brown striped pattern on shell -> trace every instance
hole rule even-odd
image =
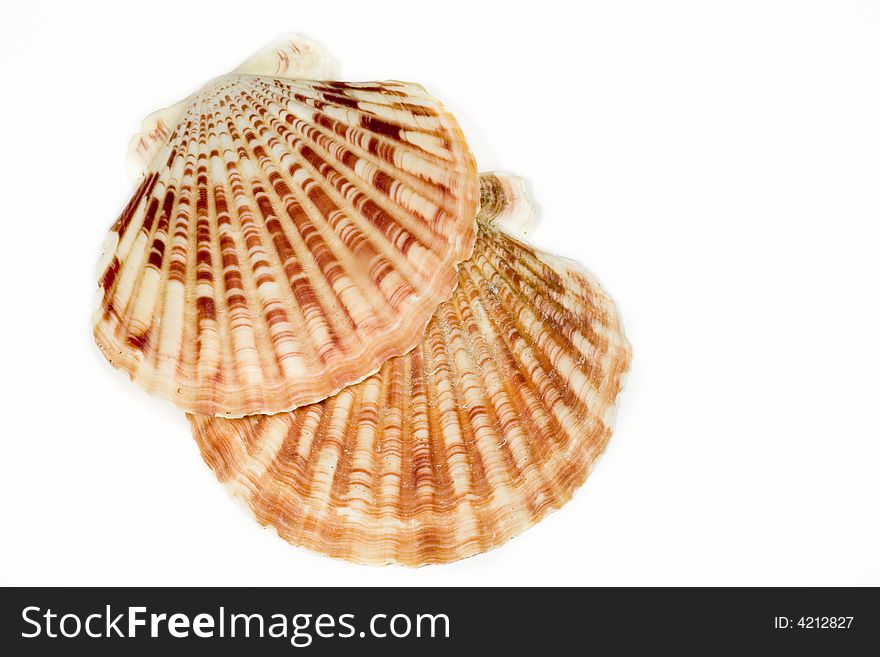
[[[419,565],[457,560],[492,548],[518,534],[567,501],[584,480],[609,439],[615,403],[631,354],[614,304],[591,276],[572,262],[543,254],[482,222],[472,259],[459,266],[458,286],[451,299],[438,308],[420,344],[410,353],[387,361],[377,374],[323,402],[287,413],[231,420],[202,416],[188,416],[202,455],[218,478],[247,503],[261,524],[273,526],[285,540],[326,554],[360,562]]]
[[[276,413],[316,401],[375,372],[385,360],[413,348],[438,304],[449,298],[455,283],[455,265],[470,255],[474,241],[478,186],[474,162],[455,120],[418,85],[399,82],[352,83],[295,80],[233,73],[213,80],[197,93],[149,165],[133,197],[111,230],[99,282],[103,296],[94,318],[94,336],[108,360],[148,390],[164,396],[188,411],[234,417],[255,413]]]
[[[479,217],[481,221],[503,231],[512,236],[521,239],[527,236],[533,226],[535,211],[534,206],[526,191],[525,181],[519,177],[501,172],[486,172],[480,174],[480,206]]]
[[[335,79],[335,65],[331,57],[314,41],[299,33],[286,33],[264,46],[239,66],[232,73],[297,79],[324,80]],[[139,132],[134,135],[129,144],[126,160],[126,168],[130,178],[136,183],[140,182],[150,164],[162,148],[173,129],[181,120],[193,100],[191,95],[181,101],[152,113],[143,120]]]

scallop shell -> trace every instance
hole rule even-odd
[[[496,174],[482,177],[483,193],[498,201],[483,208],[474,256],[459,267],[458,286],[451,299],[439,306],[420,344],[410,353],[387,361],[378,373],[324,401],[289,413],[232,420],[202,416],[187,416],[204,459],[222,481],[251,508],[260,523],[274,527],[285,540],[336,557],[367,563],[396,562],[412,566],[452,561],[491,549],[533,525],[550,511],[563,505],[583,482],[611,435],[614,406],[631,354],[614,304],[594,279],[574,262],[541,253],[497,229],[522,215],[522,186]]]
[[[387,359],[412,349],[438,305],[450,297],[456,281],[455,266],[472,253],[479,190],[474,161],[455,119],[418,85],[396,81],[351,83],[284,78],[327,71],[327,60],[313,43],[296,37],[271,44],[232,73],[212,80],[192,96],[147,118],[129,148],[129,171],[141,182],[110,233],[100,269],[101,302],[94,315],[93,336],[109,361],[149,391],[162,395],[189,412],[234,417],[255,413],[277,413],[320,400],[373,373]]]

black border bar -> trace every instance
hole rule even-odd
[[[800,654],[853,654],[880,643],[880,598],[874,588],[267,588],[8,588],[0,590],[0,646],[14,649],[3,654],[46,654],[79,648],[93,655],[117,655],[141,648],[168,654],[192,654],[193,649],[208,649],[217,654],[347,654],[362,650],[381,650],[383,655],[448,655],[457,650],[488,650],[490,654],[556,653],[585,654],[601,647],[644,652],[645,648],[712,655],[721,650],[798,650]],[[125,615],[115,626],[125,634],[130,607],[143,607],[134,617],[145,622],[132,637],[90,638],[82,628],[74,639],[59,635],[59,618],[74,613],[82,623],[95,613],[91,627],[95,634],[105,631],[108,605],[112,616]],[[257,637],[259,620],[253,619],[253,636],[243,637],[243,619],[237,619],[238,636],[228,636],[231,614],[262,615],[264,638]],[[186,621],[179,620],[177,633],[188,632],[186,639],[170,636],[166,620],[173,614],[185,614]],[[202,638],[194,634],[192,622],[200,613],[213,617],[201,621]],[[157,637],[150,637],[151,614],[166,614],[157,624]],[[37,625],[24,619],[25,609],[29,619],[39,621],[40,636],[24,639],[23,634],[36,632]],[[286,636],[268,637],[269,624],[279,633],[287,621]],[[290,643],[295,624],[300,625],[298,647]],[[72,634],[78,622],[68,618],[65,629]],[[218,638],[220,616],[225,619],[224,638]],[[420,637],[412,627],[418,618],[422,624]],[[396,634],[410,634],[396,637],[388,630],[393,620]],[[47,626],[43,614],[55,614]],[[436,619],[431,637],[430,618]],[[60,636],[46,637],[49,630]]]

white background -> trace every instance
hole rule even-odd
[[[213,2],[7,4],[2,23],[2,243],[2,447],[0,488],[0,584],[555,585],[880,584],[880,265],[880,4],[868,2],[395,2]],[[545,249],[577,259],[597,274],[620,306],[635,355],[614,438],[590,479],[569,505],[498,550],[448,566],[414,569],[355,566],[291,547],[253,521],[224,491],[201,460],[182,413],[141,391],[103,361],[90,336],[95,264],[104,235],[131,193],[123,168],[124,147],[143,115],[182,97],[288,29],[317,38],[338,60],[343,79],[407,79],[421,82],[457,113],[482,170],[501,168],[527,177],[543,214],[532,240]]]

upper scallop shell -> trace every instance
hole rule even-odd
[[[485,208],[473,257],[459,267],[458,286],[451,299],[438,308],[420,344],[410,353],[387,361],[378,373],[322,402],[284,414],[229,420],[203,416],[188,416],[202,454],[217,476],[248,504],[262,524],[274,526],[284,539],[330,555],[362,562],[416,565],[451,561],[491,549],[535,523],[549,511],[565,503],[585,478],[610,437],[614,404],[631,356],[615,305],[590,275],[573,262],[541,253],[495,228],[519,214],[504,211],[516,186],[493,190],[497,202]]]
[[[136,192],[111,230],[100,278],[103,297],[94,317],[93,335],[107,358],[143,386],[191,412],[232,416],[283,411],[322,399],[376,371],[384,361],[415,346],[437,305],[448,298],[455,284],[455,265],[469,256],[474,242],[478,186],[474,162],[455,119],[418,85],[400,82],[353,83],[297,80],[238,72],[214,79],[193,96],[150,117],[132,145],[136,172],[148,160]],[[242,70],[261,70],[267,63],[257,58]]]

